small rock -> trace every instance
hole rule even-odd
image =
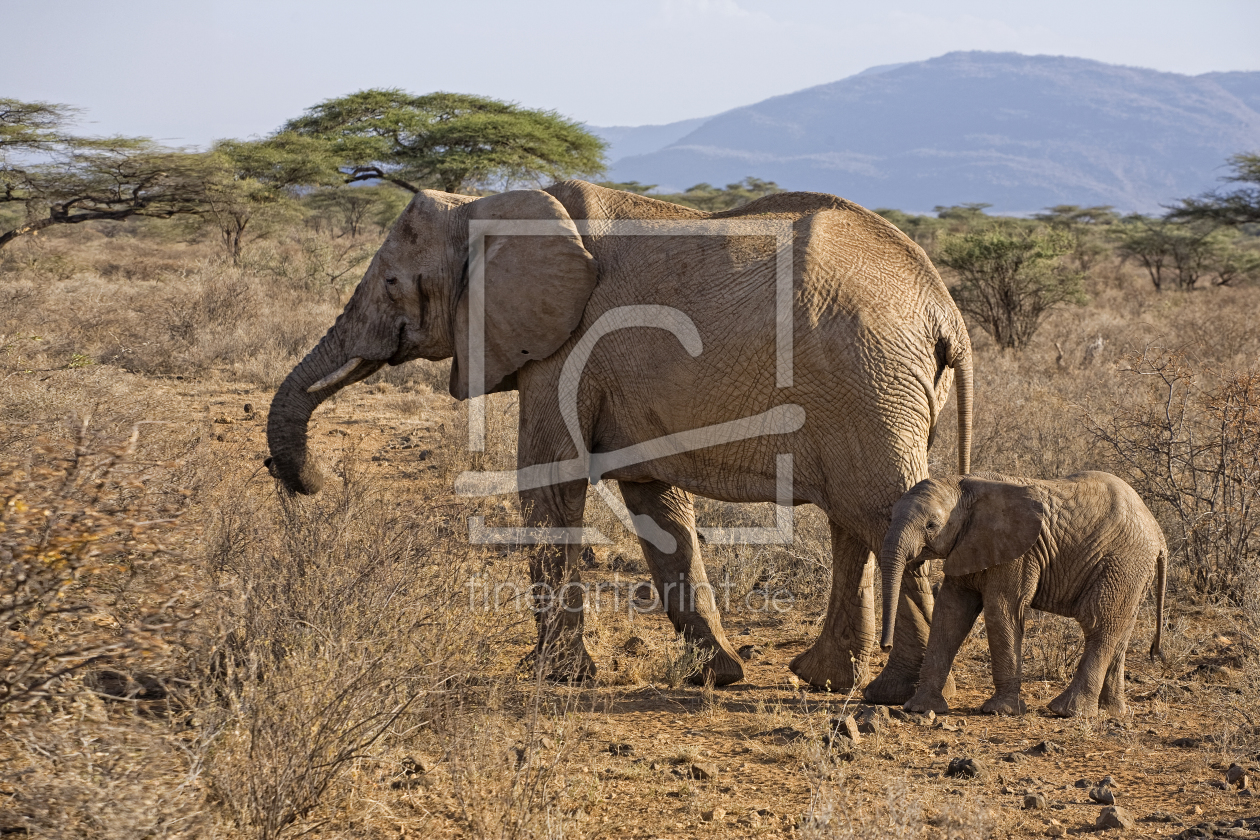
[[[1077,788],[1083,789],[1091,787],[1091,783],[1088,779],[1082,778],[1076,781],[1073,785]]]
[[[770,730],[757,733],[754,737],[767,737],[783,744],[791,743],[804,737],[804,733],[790,726],[783,726]]]
[[[1181,820],[1175,815],[1165,811],[1155,811],[1148,815],[1145,819],[1150,822],[1177,823],[1181,823]]]
[[[1066,827],[1060,824],[1056,825],[1051,825],[1046,832],[1047,836],[1054,837],[1062,837],[1066,836]]]
[[[1118,828],[1128,830],[1134,828],[1136,824],[1134,818],[1123,808],[1116,806],[1109,806],[1102,809],[1096,821],[1096,828],[1104,829]]]
[[[249,415],[253,415],[253,407],[251,403],[244,403],[243,410],[244,414]]]
[[[717,777],[719,773],[717,766],[708,762],[693,762],[688,769],[688,775],[693,779],[703,781],[711,780]]]
[[[1024,810],[1040,810],[1047,808],[1047,803],[1044,795],[1036,793],[1024,795],[1023,804]]]
[[[750,661],[761,658],[764,651],[760,646],[753,644],[749,644],[740,647],[737,652],[741,659],[746,661]]]
[[[887,731],[887,724],[884,719],[877,716],[872,716],[863,720],[859,725],[859,732],[866,735],[880,735]]]
[[[724,818],[726,814],[725,810],[719,807],[700,812],[701,814],[701,819],[705,822],[712,822]]]
[[[1099,781],[1098,786],[1106,786],[1118,791],[1119,787],[1115,780],[1111,775],[1108,775]]]
[[[1088,794],[1089,798],[1095,802],[1103,805],[1110,806],[1115,804],[1116,798],[1114,793],[1110,787],[1100,785],[1090,790]]]
[[[861,743],[861,735],[858,724],[853,715],[849,715],[842,719],[834,718],[831,720],[832,730],[833,734],[846,737],[854,743]]]
[[[1175,739],[1170,742],[1172,746],[1182,748],[1193,748],[1199,746],[1201,742],[1201,739],[1196,737],[1183,737]]]
[[[1029,756],[1046,756],[1059,754],[1065,751],[1063,747],[1049,740],[1044,740],[1025,751]]]
[[[974,778],[984,775],[986,769],[982,760],[971,758],[953,758],[944,774],[949,777]]]
[[[433,769],[433,762],[421,756],[407,756],[400,761],[403,774],[407,776],[411,776],[428,773]]]
[[[1249,780],[1246,770],[1234,762],[1226,771],[1225,779],[1228,784],[1240,790],[1248,787]]]
[[[623,650],[628,654],[632,656],[644,656],[648,655],[648,647],[646,642],[641,638],[637,636],[631,636],[623,645]]]
[[[635,751],[633,745],[628,743],[610,743],[608,746],[608,751],[611,755],[623,757],[632,756]]]
[[[1012,752],[1005,757],[1004,760],[1009,763],[1019,764],[1027,761],[1029,756],[1023,752]]]
[[[1203,814],[1204,810],[1201,805],[1196,804],[1188,810],[1189,815],[1198,816]]]

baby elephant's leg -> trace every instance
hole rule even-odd
[[[1097,712],[1102,688],[1110,670],[1115,666],[1115,657],[1123,635],[1119,628],[1104,625],[1100,627],[1085,628],[1085,642],[1083,654],[1075,676],[1065,691],[1052,700],[1047,707],[1054,714],[1065,717],[1080,716],[1094,716]]]
[[[1125,659],[1126,651],[1133,629],[1134,623],[1132,620],[1118,645],[1104,679],[1098,702],[1099,708],[1116,717],[1125,715],[1127,711],[1125,700]]]
[[[1021,697],[1022,677],[1022,648],[1024,628],[1024,606],[996,593],[985,599],[984,607],[986,633],[988,637],[995,690],[994,695],[982,705],[982,712],[989,714],[1017,715],[1026,712],[1026,706]]]
[[[947,577],[937,598],[924,661],[920,672],[917,692],[903,707],[909,711],[922,712],[931,711],[940,714],[950,711],[943,693],[956,653],[970,631],[982,608],[982,599],[978,592],[960,587],[953,578]]]

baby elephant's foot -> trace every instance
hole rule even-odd
[[[1017,695],[996,695],[985,702],[981,707],[981,711],[986,714],[1010,715],[1012,716],[1024,714],[1027,710],[1025,702]]]
[[[1074,717],[1079,716],[1088,717],[1096,715],[1098,710],[1097,700],[1089,700],[1078,693],[1074,693],[1069,689],[1052,700],[1047,706],[1052,713],[1061,717]]]
[[[922,713],[931,711],[937,714],[945,714],[949,712],[949,704],[940,692],[933,691],[920,687],[911,699],[904,704],[903,708],[907,711]]]

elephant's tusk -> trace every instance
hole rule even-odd
[[[335,385],[341,382],[352,374],[357,367],[362,363],[363,359],[359,357],[353,357],[336,371],[321,379],[306,389],[307,393],[313,393]]]

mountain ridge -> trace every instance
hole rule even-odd
[[[790,189],[829,191],[868,206],[926,212],[938,205],[985,202],[1001,213],[1030,213],[1056,204],[1111,205],[1122,211],[1155,212],[1177,198],[1215,188],[1230,155],[1260,148],[1260,71],[1234,71],[1190,76],[1061,56],[1026,56],[1016,53],[955,52],[925,61],[875,67],[843,79],[776,96],[703,119],[654,127],[667,142],[647,152],[652,139],[642,133],[637,148],[623,141],[633,133],[624,126],[620,148],[639,152],[617,156],[608,173],[613,180],[660,184],[660,192],[679,191],[700,181],[724,185],[752,174]]]

